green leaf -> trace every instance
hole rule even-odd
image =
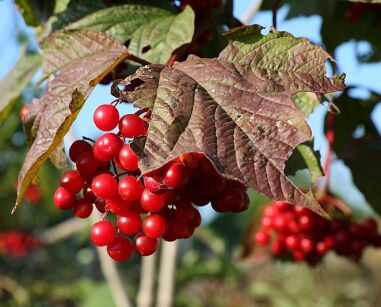
[[[0,81],[0,93],[2,93],[0,99],[0,124],[4,121],[9,113],[13,107],[17,99],[21,94],[24,89],[30,81],[35,73],[39,67],[41,63],[41,56],[37,54],[30,55],[22,54],[14,68],[11,71],[5,78]]]
[[[312,183],[316,182],[319,177],[323,176],[323,171],[320,164],[320,152],[313,149],[313,141],[308,141],[304,143],[297,146],[292,154],[286,163],[286,167],[285,172],[287,174],[293,175],[299,170],[304,169],[308,169],[311,179]]]
[[[204,152],[223,176],[238,180],[275,200],[281,200],[307,207],[323,215],[324,211],[320,208],[311,191],[303,192],[294,185],[284,174],[285,163],[296,146],[310,138],[311,133],[304,116],[294,105],[291,98],[297,92],[310,92],[321,94],[344,89],[343,76],[326,77],[325,61],[331,58],[324,50],[305,39],[297,38],[286,32],[273,32],[265,36],[261,34],[262,27],[258,26],[236,28],[226,33],[229,44],[216,59],[204,59],[193,56],[189,57],[186,62],[177,63],[172,67],[153,65],[143,67],[122,83],[130,85],[128,90],[122,94],[139,108],[152,107],[152,116],[146,140],[141,140],[133,145],[140,155],[140,167],[143,173],[154,170],[180,155],[189,152]]]
[[[37,0],[16,0],[16,4],[25,21],[27,25],[36,27],[41,23],[47,21],[49,17],[53,14],[56,0],[43,1]]]
[[[133,33],[129,47],[131,53],[154,63],[159,63],[163,64],[167,62],[173,51],[185,44],[191,43],[194,31],[194,20],[195,16],[193,11],[190,6],[187,6],[184,11],[177,15],[165,17],[153,20],[145,24]]]
[[[64,136],[77,116],[85,101],[92,91],[95,85],[111,70],[128,56],[126,48],[115,40],[103,33],[82,30],[57,32],[44,43],[44,59],[49,61],[48,68],[60,71],[49,84],[46,96],[34,101],[30,107],[30,111],[25,118],[25,122],[30,124],[26,127],[34,126],[37,132],[32,145],[26,157],[18,178],[17,200],[13,212],[17,209],[27,188],[42,165],[60,145]],[[71,48],[60,48],[64,42]],[[42,116],[35,116],[39,111]]]
[[[302,92],[295,94],[292,98],[295,105],[305,116],[306,116],[310,115],[317,106],[320,105],[320,100],[316,93],[306,92]]]

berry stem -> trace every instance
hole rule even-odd
[[[127,60],[128,59],[135,62],[140,64],[143,65],[149,65],[153,63],[150,63],[150,62],[136,56],[132,54],[130,54],[127,56]]]
[[[326,137],[329,145],[324,165],[323,169],[324,169],[325,176],[326,178],[324,187],[324,191],[327,191],[329,187],[330,177],[330,169],[332,161],[333,148],[334,136],[335,138],[334,128],[333,123],[334,125],[334,118],[335,114],[333,113],[328,113],[326,119],[326,125],[327,129],[326,133]]]
[[[94,143],[95,143],[95,140],[92,139],[84,136],[82,136],[82,139],[86,141],[88,141]]]
[[[277,12],[280,6],[281,2],[281,0],[275,0],[275,1],[272,7],[272,24],[275,29],[277,28]]]

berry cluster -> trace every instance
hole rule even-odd
[[[265,208],[261,221],[261,229],[255,233],[254,239],[257,245],[271,245],[271,251],[274,256],[281,257],[285,256],[286,258],[291,255],[295,262],[305,261],[311,265],[315,265],[319,263],[327,252],[331,250],[335,251],[337,254],[349,257],[356,261],[360,260],[365,247],[369,245],[377,247],[381,247],[381,236],[378,232],[378,226],[376,221],[370,218],[365,220],[361,223],[355,223],[343,217],[337,209],[328,203],[322,204],[325,209],[329,209],[331,216],[338,216],[332,220],[328,220],[323,218],[306,208],[291,205],[281,202],[276,202],[269,205]]]
[[[143,176],[140,172],[138,165],[139,159],[127,141],[136,137],[144,137],[147,133],[150,114],[150,110],[141,110],[134,114],[127,114],[120,118],[118,109],[109,103],[96,108],[93,119],[95,124],[101,131],[108,131],[101,136],[92,145],[85,140],[77,140],[71,146],[69,152],[70,159],[76,164],[76,170],[70,170],[63,174],[60,185],[54,196],[54,204],[62,210],[72,209],[74,215],[80,218],[87,218],[92,212],[94,206],[105,215],[103,219],[93,225],[90,234],[92,242],[97,246],[107,246],[107,251],[111,258],[117,261],[123,261],[129,258],[135,250],[139,255],[146,256],[154,253],[157,248],[159,238],[169,241],[190,237],[201,222],[201,215],[194,206],[203,206],[211,202],[212,207],[219,212],[233,211],[238,212],[247,209],[249,201],[245,186],[236,181],[224,179],[215,169],[211,162],[201,153],[190,153],[182,155],[159,169]],[[116,229],[113,223],[105,219],[110,213],[116,215]],[[108,132],[119,127],[119,133]],[[82,191],[82,196],[77,199],[76,194]],[[129,236],[135,236],[133,243]]]
[[[27,253],[42,246],[42,242],[37,238],[30,234],[16,231],[10,231],[6,232],[0,233],[0,253],[13,257],[18,258],[24,257]]]

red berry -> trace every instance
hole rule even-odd
[[[135,249],[138,254],[142,256],[147,256],[152,254],[156,251],[158,243],[157,239],[151,238],[142,232],[141,232],[135,236],[134,243]]]
[[[82,193],[84,198],[86,198],[88,201],[93,202],[96,200],[96,197],[91,188],[91,184],[90,182],[86,182],[83,189]]]
[[[171,188],[176,189],[180,189],[184,187],[187,183],[189,179],[189,174],[188,170],[183,164],[179,163],[173,163],[169,168],[165,175],[163,180],[164,184]]]
[[[377,223],[374,219],[370,218],[369,218],[365,220],[364,220],[362,224],[362,228],[363,228],[366,235],[371,238],[376,236],[378,231],[378,227]]]
[[[122,135],[127,138],[132,138],[140,136],[145,136],[147,132],[147,129],[145,121],[135,114],[128,114],[124,116],[120,119],[119,125],[119,129]]]
[[[124,169],[130,171],[134,171],[138,169],[138,164],[139,160],[137,155],[135,153],[131,148],[129,144],[125,144],[122,148],[119,153],[119,162],[123,168]]]
[[[104,246],[109,244],[113,242],[116,236],[116,233],[114,225],[111,222],[107,221],[100,221],[92,225],[90,235],[91,239],[95,246]]]
[[[219,197],[218,199],[212,201],[211,204],[214,210],[218,212],[224,212],[242,208],[244,201],[243,192],[239,189],[238,189],[227,187],[222,193]]]
[[[78,158],[82,153],[92,151],[92,146],[87,142],[83,140],[77,140],[71,144],[69,151],[69,155],[70,159],[74,162],[76,162]]]
[[[19,115],[21,120],[23,120],[25,117],[29,112],[30,106],[29,104],[25,104],[20,111]]]
[[[118,184],[111,174],[100,174],[95,177],[92,182],[92,187],[91,185],[92,190],[97,197],[103,199],[111,199],[115,197],[117,195],[118,191]]]
[[[309,253],[313,250],[314,246],[314,242],[311,239],[307,238],[302,238],[300,241],[299,245],[301,250],[305,253]]]
[[[118,155],[123,145],[122,141],[116,134],[112,133],[106,133],[97,139],[94,145],[93,149],[93,153],[97,160],[104,162],[110,161],[111,160]]]
[[[105,201],[99,198],[96,198],[94,201],[94,203],[96,207],[99,212],[104,213],[106,212],[106,205]]]
[[[93,117],[94,122],[97,127],[98,128],[103,131],[110,131],[114,129],[118,125],[119,119],[119,113],[116,107],[113,106],[109,104],[105,104],[100,106],[95,110]]]
[[[293,235],[290,235],[286,237],[286,239],[285,243],[288,249],[291,250],[295,250],[299,245],[299,240],[297,236]]]
[[[271,249],[273,255],[278,256],[283,253],[285,249],[285,245],[284,245],[283,241],[278,239],[279,240],[275,240],[272,244]]]
[[[176,203],[176,219],[178,220],[186,223],[192,220],[195,213],[195,210],[190,201],[186,199],[183,199]]]
[[[157,214],[152,214],[150,215],[144,219],[143,223],[143,227],[144,233],[148,236],[152,238],[158,238],[162,236],[165,233],[166,229],[166,222],[164,218],[161,215]]]
[[[76,200],[76,198],[75,194],[69,191],[62,187],[59,187],[55,192],[53,200],[55,205],[61,210],[65,210],[69,209],[73,207]]]
[[[142,221],[139,214],[137,212],[133,211],[127,211],[122,214],[123,215],[118,215],[117,220],[117,225],[120,231],[126,235],[130,235],[136,233],[141,230],[142,226]]]
[[[90,216],[92,212],[93,208],[93,205],[87,200],[82,198],[76,201],[73,208],[73,214],[77,217],[82,218],[86,218]]]
[[[151,192],[147,189],[144,189],[141,195],[140,202],[141,206],[146,210],[151,212],[155,212],[160,211],[163,207],[165,203],[166,199],[164,194],[155,194]]]
[[[92,151],[86,151],[79,155],[79,156],[76,161],[76,165],[77,169],[83,178],[88,178],[93,176],[98,170],[102,165],[100,161],[97,160],[94,156]]]
[[[157,176],[151,175],[153,176],[144,176],[144,185],[146,189],[154,193],[159,193],[164,191],[165,185],[161,183],[161,179]]]
[[[110,257],[114,260],[119,262],[124,261],[131,257],[133,250],[133,246],[130,240],[127,238],[120,236],[116,236],[115,240],[111,243],[107,245],[107,251]]]
[[[123,199],[131,202],[136,200],[140,198],[143,191],[143,186],[140,180],[136,178],[133,176],[127,176],[123,178],[119,182],[118,186],[118,190],[121,197]]]
[[[177,239],[184,238],[187,236],[188,232],[188,228],[187,224],[181,221],[175,220],[173,220],[168,223],[165,234],[163,237],[169,239],[169,240],[166,241],[172,241],[171,239],[173,238]]]
[[[60,185],[66,189],[73,193],[77,193],[81,191],[83,189],[84,185],[84,181],[77,170],[70,170],[66,172],[62,176],[61,180]]]
[[[106,203],[108,210],[115,214],[121,214],[129,210],[131,206],[131,202],[124,200],[118,195],[117,195],[111,199],[107,199],[106,202]]]
[[[202,220],[201,215],[198,210],[194,208],[194,213],[191,221],[189,221],[188,225],[194,228],[198,227],[199,226],[200,226]]]
[[[301,215],[299,219],[299,227],[301,231],[308,231],[312,229],[313,227],[313,219],[311,215]]]
[[[270,237],[268,233],[264,231],[258,231],[255,235],[255,242],[259,245],[267,245],[270,241]]]

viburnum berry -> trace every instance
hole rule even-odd
[[[144,185],[146,189],[154,193],[160,193],[164,191],[165,190],[165,186],[161,181],[160,177],[158,176],[150,175],[152,176],[144,176]]]
[[[176,189],[180,189],[184,187],[187,183],[189,179],[189,174],[188,170],[183,164],[179,163],[175,163],[170,166],[165,175],[163,180],[164,184],[168,186],[170,188]]]
[[[92,151],[87,151],[80,154],[76,161],[76,165],[77,169],[81,175],[82,177],[87,178],[91,177],[100,169],[102,165],[100,161],[95,158]]]
[[[20,111],[19,115],[21,120],[23,120],[25,117],[29,112],[30,106],[29,104],[25,104]]]
[[[118,184],[111,174],[100,174],[95,177],[92,182],[91,188],[94,193],[98,198],[105,199],[111,199],[115,197],[117,195],[118,191]]]
[[[191,221],[188,222],[188,225],[191,227],[195,228],[200,226],[202,221],[201,215],[198,210],[194,208],[194,213]]]
[[[116,196],[110,199],[106,199],[106,203],[108,210],[115,214],[121,214],[124,212],[129,210],[132,203],[125,200],[124,200],[118,195],[116,195]]]
[[[104,162],[106,162],[111,160],[118,155],[123,145],[122,141],[116,134],[112,133],[106,133],[97,139],[94,145],[93,150],[94,157],[98,160]]]
[[[55,205],[61,210],[65,210],[69,209],[73,207],[76,200],[76,198],[75,194],[69,191],[62,187],[58,187],[55,192],[53,200]]]
[[[77,160],[80,155],[85,152],[92,151],[92,147],[87,141],[83,140],[75,140],[77,141],[73,142],[69,149],[69,156],[72,161],[76,163]]]
[[[244,203],[244,199],[243,194],[241,190],[229,187],[227,187],[222,193],[219,197],[218,199],[214,200],[211,202],[213,209],[217,211],[218,212],[222,212],[233,211],[236,209],[241,209]]]
[[[107,251],[109,256],[116,261],[120,262],[126,260],[131,257],[132,254],[134,249],[132,244],[130,240],[128,238],[118,235],[114,240],[113,242],[108,244],[107,247]]]
[[[158,238],[162,236],[165,233],[166,229],[166,222],[164,218],[160,215],[158,214],[151,214],[144,219],[143,224],[143,230],[146,235],[152,238]]]
[[[141,233],[137,234],[134,240],[134,246],[137,253],[142,256],[147,256],[152,254],[156,251],[158,243],[157,239],[149,237],[143,232],[139,232]]]
[[[98,128],[103,131],[110,131],[117,127],[117,126],[119,122],[119,113],[116,107],[113,106],[109,104],[103,104],[105,105],[100,105],[95,111],[93,117],[94,122],[97,128]]]
[[[155,194],[151,192],[148,189],[144,189],[141,195],[140,202],[141,206],[146,210],[151,212],[155,212],[159,211],[163,208],[166,201],[165,195],[161,194]]]
[[[269,242],[270,241],[270,237],[268,233],[264,231],[258,231],[255,235],[255,242],[260,245],[267,245]]]
[[[119,181],[118,188],[119,194],[122,199],[132,202],[140,198],[143,191],[143,186],[140,180],[133,176],[126,176]]]
[[[120,231],[125,234],[128,235],[134,234],[141,230],[142,228],[142,221],[139,214],[137,212],[133,211],[127,211],[117,217],[117,225]]]
[[[106,211],[106,205],[105,200],[103,200],[99,198],[95,198],[94,203],[94,204],[99,212],[101,213],[105,213]]]
[[[123,169],[130,171],[134,171],[138,169],[138,164],[139,160],[137,156],[130,146],[129,144],[125,144],[122,148],[119,153],[119,162]]]
[[[132,138],[141,136],[145,136],[147,133],[147,129],[146,122],[136,114],[127,114],[120,119],[119,126],[120,133],[125,137],[128,138]]]
[[[95,246],[105,246],[113,242],[116,236],[116,231],[114,226],[111,222],[104,220],[96,223],[92,226],[90,234],[91,239]]]
[[[89,201],[91,202],[95,202],[97,198],[93,192],[91,188],[91,182],[85,182],[84,187],[82,191],[83,197]]]
[[[83,198],[76,201],[73,207],[73,214],[77,217],[82,218],[86,218],[90,216],[92,212],[93,208],[93,205],[87,200]]]
[[[60,185],[69,191],[73,193],[77,193],[79,192],[83,189],[84,185],[84,181],[77,170],[70,170],[66,172],[62,176],[61,180]]]
[[[176,219],[178,219],[178,220],[186,223],[192,220],[196,209],[194,209],[191,203],[188,199],[183,199],[176,203]]]

